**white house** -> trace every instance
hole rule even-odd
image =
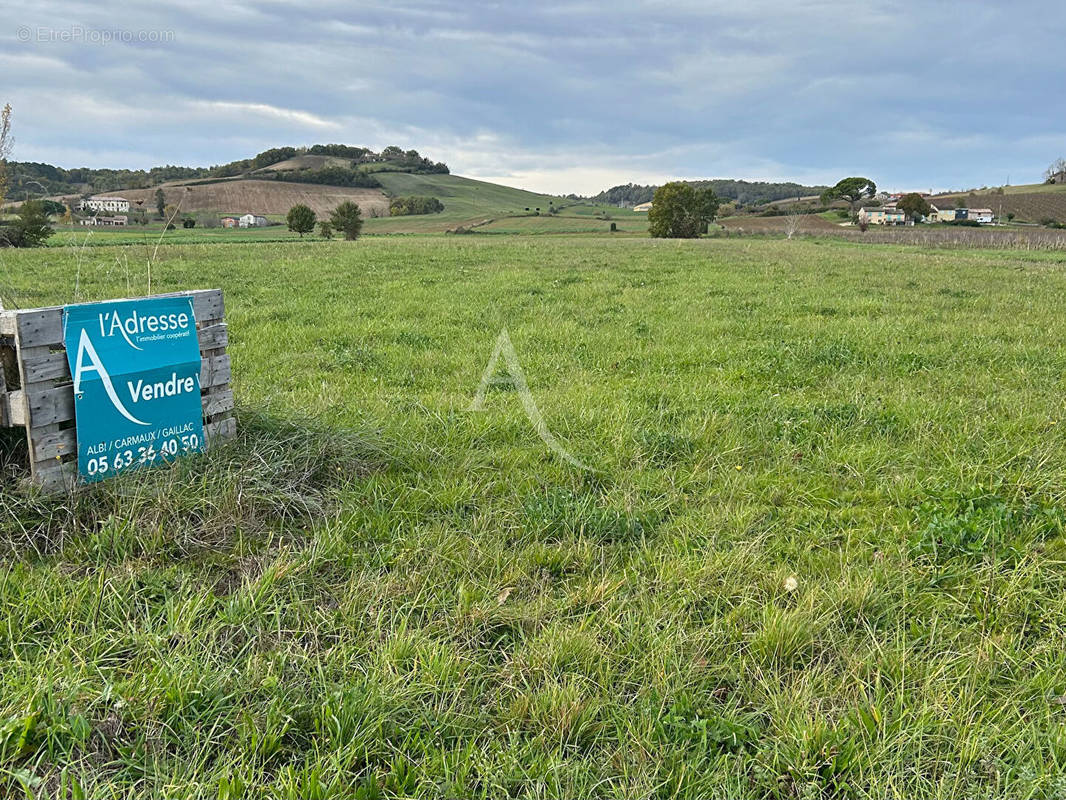
[[[268,221],[266,217],[249,213],[241,216],[238,221],[239,227],[243,228],[258,227],[263,227],[268,225]]]
[[[81,220],[80,224],[84,226],[128,226],[128,217],[124,215],[116,215],[114,216],[101,216],[89,217]]]
[[[988,208],[968,209],[968,219],[977,221],[982,224],[991,224],[994,220],[994,215],[992,209]]]
[[[85,210],[115,212],[124,213],[129,212],[130,208],[130,201],[124,198],[118,197],[93,197],[81,201],[78,206],[79,210]]]

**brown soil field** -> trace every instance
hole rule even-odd
[[[350,200],[358,204],[366,218],[375,212],[380,215],[388,215],[388,198],[378,189],[327,186],[323,185],[294,183],[271,180],[235,180],[201,185],[168,185],[163,187],[168,204],[177,205],[180,200],[182,211],[215,211],[225,214],[255,213],[262,215],[285,215],[293,205],[301,203],[307,205],[319,215],[327,214],[341,202]],[[129,199],[133,203],[143,200],[145,208],[155,209],[155,187],[148,189],[129,189],[113,193]]]

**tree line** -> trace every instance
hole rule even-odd
[[[736,202],[743,205],[756,205],[794,197],[819,195],[829,187],[823,186],[807,186],[792,182],[764,182],[727,179],[682,181],[696,189],[713,191],[717,198]],[[614,205],[638,205],[652,200],[658,186],[629,183],[610,188],[590,198],[570,196],[574,199],[589,200],[593,202]]]
[[[418,215],[438,213],[444,211],[444,205],[438,198],[430,196],[407,196],[393,198],[390,203],[390,216],[397,216]]]
[[[394,145],[384,148],[379,154],[369,148],[340,144],[318,144],[308,147],[281,147],[271,148],[248,158],[208,167],[191,167],[175,165],[158,166],[147,170],[76,168],[68,169],[41,162],[22,162],[12,161],[7,163],[8,199],[22,200],[45,195],[76,194],[98,194],[124,189],[148,188],[169,181],[235,177],[302,155],[321,155],[351,159],[354,165],[345,173],[325,171],[344,167],[330,167],[303,172],[303,178],[281,178],[306,182],[323,183],[328,178],[343,181],[330,185],[375,187],[379,184],[359,175],[351,175],[363,164],[380,164],[379,171],[400,171],[421,174],[448,174],[450,170],[444,162],[435,162],[412,149],[406,150]]]

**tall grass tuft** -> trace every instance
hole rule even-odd
[[[218,547],[232,537],[309,524],[313,520],[330,516],[343,487],[386,461],[384,448],[373,437],[328,428],[305,421],[281,420],[247,409],[239,411],[237,438],[202,454],[168,466],[138,471],[58,497],[44,495],[33,489],[0,492],[0,550],[12,554],[32,552],[45,556],[73,538],[120,534],[132,550],[163,547],[177,554],[200,548]],[[0,462],[9,487],[18,479],[13,463],[19,458],[20,439],[6,436]]]

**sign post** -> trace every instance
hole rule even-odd
[[[65,306],[63,310],[63,337],[73,388],[77,438],[77,463],[79,475],[84,482],[95,482],[129,470],[173,460],[178,456],[206,449],[200,383],[202,363],[192,298],[185,296],[157,297]]]

